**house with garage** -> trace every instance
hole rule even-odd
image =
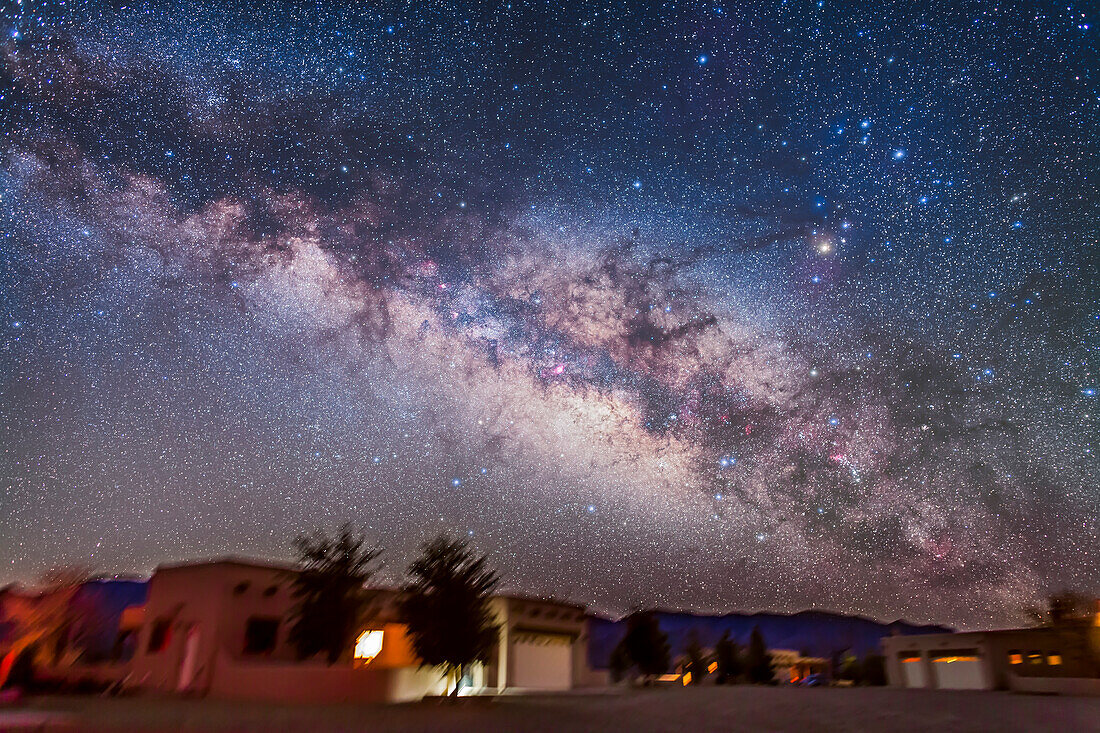
[[[886,637],[881,641],[889,684],[897,687],[943,689],[1008,689],[1033,692],[1069,692],[1088,689],[1100,694],[1099,662],[1100,655],[1100,615],[1097,622],[1067,627],[1052,627]]]
[[[367,622],[345,657],[335,664],[297,659],[289,639],[293,602],[290,583],[296,571],[292,566],[235,558],[159,566],[150,579],[146,604],[130,612],[129,619],[140,617],[135,652],[123,686],[131,689],[225,699],[317,703],[327,702],[404,701],[451,691],[439,669],[421,667],[397,611],[398,591],[376,589]],[[582,606],[547,599],[499,596],[490,601],[500,625],[498,641],[487,664],[473,666],[461,683],[463,695],[523,690],[561,690],[604,683],[604,678],[587,667],[588,616]]]
[[[499,691],[514,690],[565,690],[582,687],[602,686],[608,684],[607,672],[590,669],[587,657],[588,635],[588,616],[583,606],[553,600],[519,596],[498,596],[492,600],[500,628],[497,644],[486,670],[485,686]]]

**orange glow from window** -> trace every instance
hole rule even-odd
[[[1060,654],[1049,654],[1047,660],[1048,664],[1052,666],[1057,666],[1062,664],[1062,659]]]
[[[686,686],[691,683],[692,676],[690,672],[688,672],[683,675],[682,680],[682,685]]]
[[[1018,664],[1022,664],[1023,660],[1022,655],[1018,653],[1013,653],[1009,655],[1009,660],[1010,664],[1016,665]]]
[[[381,630],[366,630],[360,634],[356,642],[354,653],[354,659],[366,662],[373,660],[379,653],[382,647],[384,632]]]
[[[921,659],[918,655],[913,657],[907,657],[900,660],[904,663],[913,663],[921,661]]]
[[[939,663],[968,662],[978,661],[978,657],[974,656],[946,656],[944,657],[938,657],[933,660],[934,662]]]
[[[713,673],[717,670],[718,666],[717,662],[712,662],[708,667],[708,671],[709,673]]]

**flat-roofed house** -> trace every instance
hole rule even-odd
[[[1097,663],[1100,646],[1096,643],[1100,627],[1082,625],[1074,627],[1036,628],[885,637],[882,642],[889,684],[898,687],[944,689],[1011,689],[1036,692],[1081,691],[1093,690],[1093,694],[1100,693]]]
[[[127,686],[145,690],[222,698],[298,702],[399,701],[448,692],[447,683],[439,669],[421,667],[397,613],[397,591],[376,590],[366,625],[344,658],[332,666],[320,660],[298,660],[288,637],[294,605],[291,590],[294,567],[236,558],[159,566],[151,578],[146,606],[130,615],[142,619]],[[462,682],[465,692],[497,692],[512,689],[557,690],[602,683],[602,678],[588,669],[586,655],[588,619],[582,606],[536,598],[494,597],[491,602],[501,626],[498,642],[487,665],[473,665]]]
[[[582,687],[607,685],[606,675],[590,669],[587,661],[588,617],[583,606],[543,599],[502,595],[493,599],[500,630],[497,647],[487,669],[486,685],[502,690],[509,689],[532,690],[563,690]]]

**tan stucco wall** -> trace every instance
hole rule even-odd
[[[427,694],[444,694],[445,688],[442,672],[437,669],[420,669],[413,667],[374,667],[354,668],[341,665],[330,666],[317,663],[288,663],[276,661],[246,661],[222,655],[217,658],[216,668],[208,694],[220,699],[293,703],[400,702],[418,699]]]
[[[604,676],[589,671],[587,662],[588,622],[583,607],[538,599],[507,597],[493,598],[493,606],[501,627],[496,658],[489,666],[491,676],[488,684],[495,684],[500,689],[512,688],[515,677],[513,646],[516,635],[526,633],[541,633],[569,636],[572,640],[571,645],[572,687],[597,686],[603,682]]]
[[[293,570],[237,561],[221,561],[159,568],[152,578],[128,686],[151,690],[176,693],[188,633],[195,629],[200,633],[194,682],[188,692],[245,699],[252,684],[283,690],[286,685],[273,679],[280,675],[300,682],[299,692],[288,690],[287,695],[309,697],[312,691],[326,699],[358,694],[365,700],[422,693],[440,676],[431,670],[420,670],[404,626],[397,623],[396,592],[377,591],[367,627],[384,629],[382,652],[365,668],[352,669],[350,648],[346,662],[332,667],[298,662],[287,638],[294,601],[290,589]],[[559,633],[571,639],[573,687],[606,684],[606,678],[587,669],[588,622],[582,607],[542,600],[498,597],[491,600],[501,630],[495,657],[486,668],[473,669],[474,685],[505,688],[511,685],[510,652],[516,633]],[[244,655],[245,629],[249,617],[279,618],[280,624],[274,651],[260,656]],[[160,618],[171,621],[171,635],[168,647],[158,652],[148,650],[152,629]],[[317,677],[332,681],[328,691],[320,689],[311,681]],[[308,680],[291,668],[311,669],[316,674]]]
[[[938,652],[951,649],[976,649],[981,657],[984,677],[987,689],[1009,689],[1013,676],[1075,677],[1088,675],[1091,668],[1087,647],[1079,631],[1072,632],[1058,629],[1037,628],[1025,629],[886,637],[882,641],[889,683],[893,686],[904,686],[899,654],[917,651],[921,656],[929,686],[934,688],[936,679],[931,658]],[[1034,665],[1026,663],[1026,655],[1034,651],[1041,653],[1044,658],[1044,664]],[[1025,663],[1017,665],[1010,664],[1009,654],[1017,651],[1025,657]],[[1056,652],[1062,659],[1062,664],[1054,666],[1045,663],[1046,656]]]

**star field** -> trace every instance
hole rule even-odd
[[[295,533],[353,520],[386,549],[386,574],[397,579],[411,550],[440,529],[466,535],[493,559],[509,589],[568,597],[612,614],[643,605],[701,610],[817,608],[970,626],[1010,625],[1040,593],[1063,587],[1100,591],[1100,494],[1097,456],[1100,323],[1098,34],[1089,4],[954,2],[879,7],[830,0],[736,3],[288,3],[2,2],[0,13],[0,582],[29,579],[54,562],[84,563],[106,572],[148,572],[157,562],[230,553],[286,558]]]

